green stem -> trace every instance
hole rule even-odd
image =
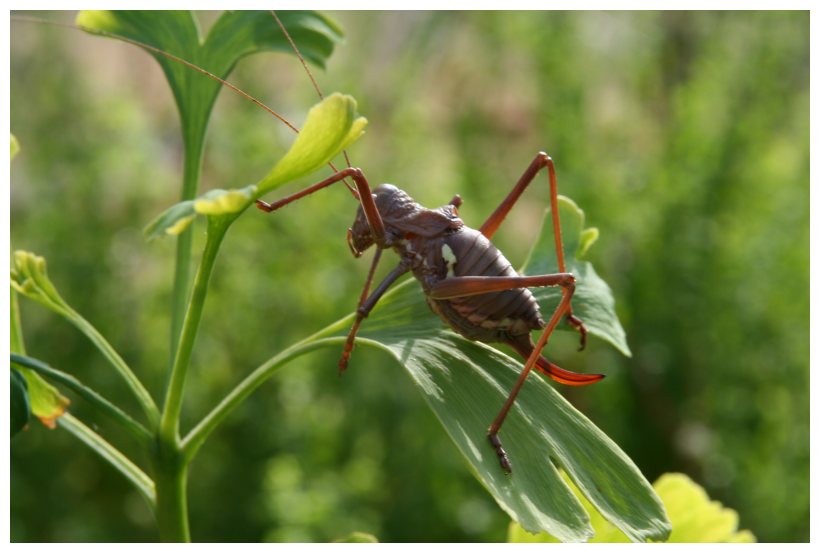
[[[207,241],[191,295],[190,281],[193,234],[191,227],[178,236],[171,306],[170,358],[165,400],[159,426],[154,461],[157,484],[157,504],[156,515],[161,539],[166,542],[190,542],[186,489],[187,483],[187,465],[181,454],[178,431],[185,379],[204,304],[208,283],[219,247],[231,220],[219,219],[219,225],[209,216]],[[185,152],[181,201],[191,200],[196,197],[199,187],[205,130],[188,124],[182,116],[182,127]]]
[[[175,357],[183,322],[190,288],[190,279],[191,257],[193,236],[192,229],[189,228],[178,237],[171,311],[170,358],[173,362]],[[191,137],[185,141],[185,156],[181,202],[196,198],[199,185],[203,147],[203,141]]]
[[[171,363],[174,360],[184,317],[189,291],[190,267],[193,234],[192,228],[188,228],[178,236],[177,243],[175,268],[172,297],[171,314],[170,355]]]
[[[245,399],[271,376],[282,366],[294,358],[319,348],[330,345],[343,343],[346,338],[342,336],[325,338],[319,338],[339,325],[337,323],[302,341],[281,352],[261,365],[238,384],[196,427],[192,429],[182,442],[185,458],[190,462],[200,447],[215,428]]]
[[[179,421],[186,377],[198,329],[201,319],[209,283],[219,248],[227,230],[237,215],[208,217],[208,227],[206,243],[195,279],[192,292],[180,333],[180,337],[170,374],[163,410],[158,431],[154,463],[157,491],[157,506],[156,513],[161,539],[165,541],[190,541],[188,521],[186,489],[187,483],[187,460],[183,454],[179,437]]]
[[[157,494],[156,515],[160,538],[164,542],[190,542],[190,533],[188,519],[186,486],[187,488],[187,462],[182,455],[177,441],[169,442],[160,439],[154,461],[154,469]]]
[[[68,431],[87,445],[128,479],[148,502],[150,506],[154,507],[156,503],[156,495],[154,483],[145,473],[123,454],[109,443],[79,420],[69,413],[65,413],[58,420],[58,425]]]
[[[136,437],[142,446],[147,446],[153,438],[150,432],[144,427],[115,405],[92,389],[85,385],[78,379],[71,375],[53,368],[36,359],[17,354],[11,353],[10,362],[29,368],[45,377],[70,389],[107,415]]]
[[[193,348],[202,314],[209,281],[220,245],[230,224],[235,217],[208,217],[208,227],[206,243],[195,280],[193,290],[181,331],[180,338],[169,380],[159,431],[160,437],[169,443],[175,443],[178,439],[178,428],[185,381]]]

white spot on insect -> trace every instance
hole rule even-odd
[[[447,267],[447,271],[446,276],[450,277],[454,276],[454,266],[457,262],[457,259],[453,251],[448,244],[442,244],[442,257],[445,262],[445,266]]]

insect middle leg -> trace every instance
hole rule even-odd
[[[409,268],[405,265],[401,263],[388,274],[377,287],[371,295],[367,296],[370,284],[372,281],[376,266],[379,260],[382,250],[377,248],[364,288],[362,292],[356,314],[356,318],[349,332],[339,363],[339,375],[343,374],[346,369],[358,329],[363,319],[367,317],[386,291],[399,277],[408,272]]]
[[[559,273],[565,273],[566,269],[563,250],[558,207],[557,178],[554,163],[550,156],[543,152],[539,152],[517,182],[513,189],[479,229],[487,238],[491,239],[509,212],[525,190],[532,182],[537,174],[544,168],[548,169],[550,185],[550,203],[556,254],[558,265]],[[586,342],[587,331],[581,320],[572,314],[571,303],[565,313],[566,321],[580,333],[580,349],[584,349]]]

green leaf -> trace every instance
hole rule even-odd
[[[201,37],[199,24],[191,11],[81,11],[76,20],[76,24],[90,33],[106,33],[145,44],[183,59],[223,79],[227,77],[237,62],[242,58],[253,53],[265,51],[294,52],[270,12],[264,11],[249,11],[225,12],[214,24],[206,37]],[[149,50],[159,63],[170,85],[179,110],[185,143],[197,152],[203,141],[211,110],[222,85],[218,82],[177,61]],[[342,32],[334,22],[318,13],[309,11],[289,11],[278,14],[282,22],[298,45],[304,58],[322,67],[342,38]]]
[[[11,428],[10,433],[12,437],[26,426],[31,414],[31,409],[29,400],[26,379],[16,370],[11,368],[10,399],[10,414]]]
[[[571,199],[559,195],[559,210],[567,271],[573,273],[577,280],[576,290],[572,301],[573,311],[585,324],[590,334],[598,337],[608,342],[626,356],[631,356],[624,331],[615,311],[615,302],[611,290],[604,280],[597,274],[590,262],[583,260],[583,256],[597,239],[599,234],[597,228],[584,228],[584,213]],[[520,272],[532,275],[554,273],[558,271],[550,212],[549,207],[545,213],[544,221],[538,240]],[[559,303],[561,295],[559,288],[538,288],[532,290],[542,309],[542,313],[551,313]],[[575,331],[561,324],[557,329]]]
[[[198,213],[206,215],[225,215],[239,212],[245,209],[255,199],[257,191],[256,185],[250,185],[242,189],[234,189],[228,190],[216,189],[210,191],[194,201],[193,209]]]
[[[747,530],[738,531],[738,514],[733,510],[725,508],[718,502],[710,501],[706,492],[686,475],[674,473],[662,475],[653,486],[664,503],[672,525],[672,531],[667,541],[681,543],[750,543],[756,541],[754,535]],[[605,519],[601,515],[594,507],[579,494],[577,488],[573,487],[574,491],[589,512],[595,536],[592,542],[603,543],[624,542],[629,541],[625,535]],[[511,522],[508,534],[508,542],[519,543],[552,543],[558,541],[547,533],[533,534],[527,532],[517,523]]]
[[[251,185],[244,188],[227,190],[215,189],[204,194],[195,200],[183,201],[172,206],[162,213],[144,228],[145,237],[149,240],[166,235],[180,235],[190,224],[196,215],[200,214],[212,216],[227,215],[238,213],[247,208],[257,195],[257,185]]]
[[[750,543],[756,541],[754,535],[748,530],[738,531],[739,519],[737,512],[722,506],[719,502],[710,500],[705,490],[685,475],[672,473],[664,475],[653,485],[664,502],[673,525],[673,530],[669,542],[743,542]]]
[[[663,506],[640,471],[618,446],[538,375],[533,375],[524,386],[504,425],[501,435],[513,466],[512,476],[504,474],[486,437],[486,430],[502,406],[521,369],[522,363],[484,344],[466,340],[445,327],[439,318],[430,312],[419,284],[410,278],[384,297],[361,327],[358,343],[386,350],[408,371],[425,399],[483,484],[507,513],[531,532],[547,531],[564,541],[585,541],[594,535],[587,512],[561,476],[559,468],[563,469],[597,509],[633,540],[665,539],[670,527]],[[568,251],[575,251],[582,240],[582,219],[570,211],[562,220]],[[611,323],[608,311],[599,309],[577,310],[591,329],[607,328]],[[329,335],[345,336],[352,317],[332,326]],[[601,302],[594,294],[603,292],[599,287],[588,292],[588,297]],[[545,225],[543,241],[551,238],[551,225]],[[348,373],[356,373],[354,353]],[[575,205],[564,201],[566,208]],[[541,304],[546,312],[551,307]]]
[[[20,149],[19,143],[15,136],[12,133],[10,136],[10,158],[13,159],[19,151]]]
[[[188,200],[176,204],[170,207],[158,216],[145,227],[143,232],[146,238],[150,240],[167,235],[179,235],[188,228],[196,215],[193,200]]]
[[[277,163],[267,176],[258,183],[259,191],[263,194],[281,185],[316,171],[363,134],[367,119],[358,115],[356,101],[350,96],[334,93],[310,109],[305,125],[287,154]]]
[[[52,386],[38,375],[29,369],[17,366],[14,369],[18,370],[26,382],[31,413],[35,415],[44,425],[51,429],[56,428],[56,422],[65,412],[71,401],[61,394],[56,388]]]
[[[26,251],[19,250],[14,253],[14,265],[11,272],[11,284],[12,290],[34,300],[67,319],[91,340],[121,375],[142,405],[151,420],[159,414],[150,395],[122,358],[95,328],[78,313],[61,297],[48,276],[46,260],[42,257]],[[52,427],[53,421],[62,414],[69,402],[35,373],[21,367],[20,369],[28,382],[33,412],[48,426]],[[12,340],[19,340],[22,345],[22,337],[18,332],[12,331]],[[12,326],[19,328],[14,319],[15,314],[12,310]],[[42,393],[43,403],[37,403]],[[12,353],[24,353],[22,350]]]
[[[26,380],[26,398],[30,412],[49,428],[55,428],[55,421],[65,413],[66,407],[71,402],[54,387],[32,370],[21,367],[12,370],[17,372]],[[20,308],[18,304],[15,286],[21,285],[14,278],[26,279],[18,267],[12,270],[11,288],[9,300],[10,314],[10,349],[12,353],[25,353],[25,346],[23,342],[23,331],[20,325]],[[27,265],[41,266],[45,273],[45,259],[41,263],[37,261],[37,256],[25,252],[21,255],[15,254],[15,260],[22,260],[26,271],[30,271]]]
[[[356,113],[356,101],[352,97],[335,93],[311,108],[304,127],[286,154],[258,184],[238,189],[218,189],[209,191],[195,200],[184,201],[172,206],[147,225],[144,231],[147,238],[151,239],[168,234],[174,235],[184,231],[197,213],[210,216],[238,214],[249,206],[258,197],[271,189],[318,170],[362,134],[367,121]]]

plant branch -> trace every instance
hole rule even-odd
[[[182,442],[182,446],[186,460],[192,460],[199,448],[211,433],[233,410],[281,367],[289,361],[313,350],[330,345],[344,343],[345,337],[320,338],[320,336],[328,333],[342,322],[333,325],[279,353],[261,365],[240,382],[220,403],[191,430]],[[342,321],[347,321],[349,317]]]
[[[71,307],[62,297],[48,277],[45,259],[30,252],[19,250],[14,253],[14,266],[11,272],[11,285],[14,290],[37,302],[65,318],[82,332],[100,351],[120,375],[131,390],[145,412],[153,428],[159,422],[159,411],[151,396],[127,364],[96,328]]]
[[[142,446],[148,446],[153,437],[147,429],[105,398],[73,376],[53,368],[36,359],[11,352],[10,362],[24,366],[55,382],[63,385],[77,394],[114,420],[136,437]]]
[[[168,443],[177,443],[179,420],[186,376],[203,309],[209,281],[221,242],[235,216],[208,217],[207,240],[196,276],[193,289],[181,331],[179,343],[170,375],[159,430],[161,438]]]
[[[156,496],[154,482],[138,467],[127,457],[70,413],[65,413],[58,421],[58,426],[63,428],[83,442],[121,473],[132,483],[153,509],[156,504]]]
[[[169,366],[173,366],[183,322],[190,289],[190,268],[193,234],[190,228],[178,236],[171,310],[170,361]],[[203,140],[193,136],[188,136],[183,132],[185,140],[185,156],[183,174],[182,192],[180,201],[192,200],[196,197],[199,186],[199,182],[203,149]]]

